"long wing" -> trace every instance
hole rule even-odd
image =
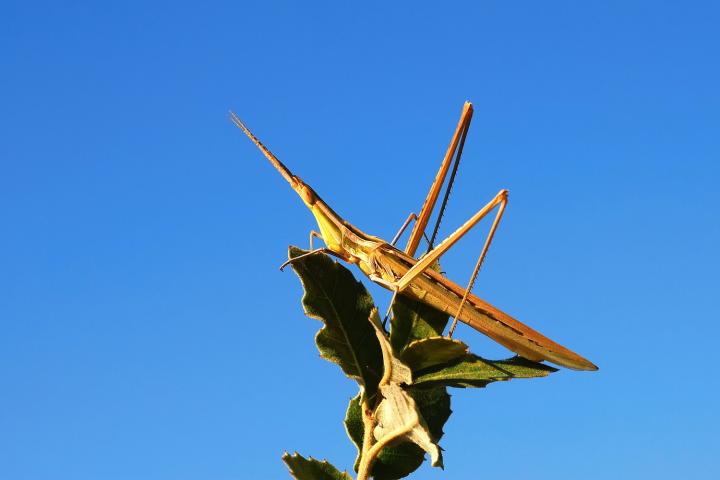
[[[473,294],[469,294],[459,320],[467,324],[523,357],[535,361],[546,360],[565,367],[577,370],[597,370],[597,366],[583,357],[548,338]],[[466,290],[432,269],[427,269],[415,279],[400,293],[451,315],[455,314]],[[418,261],[389,245],[383,245],[376,257],[377,262],[382,264],[383,269],[397,276],[401,276]]]

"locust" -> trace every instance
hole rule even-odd
[[[319,228],[310,232],[310,249],[307,253],[289,260],[283,266],[304,256],[325,253],[357,266],[370,280],[393,292],[391,306],[398,294],[428,305],[455,318],[447,335],[452,335],[458,320],[468,325],[522,357],[532,361],[548,361],[557,365],[576,370],[598,370],[593,363],[574,352],[550,339],[470,292],[507,206],[508,190],[502,189],[483,207],[449,236],[434,246],[438,228],[455,176],[473,114],[472,104],[465,101],[457,127],[419,214],[410,214],[391,242],[369,235],[342,218],[307,184],[294,174],[261,142],[233,112],[229,113],[230,120],[246,134],[299,196],[315,218]],[[469,282],[464,288],[449,279],[435,268],[439,258],[469,231],[494,210],[495,215]],[[418,258],[414,256],[425,234],[426,228],[452,164],[452,171],[428,250]],[[404,251],[395,246],[411,221],[415,221]],[[312,244],[313,238],[320,238],[326,246],[313,249]]]

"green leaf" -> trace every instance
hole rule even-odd
[[[409,441],[417,445],[430,455],[432,466],[442,467],[442,461],[441,450],[433,438],[425,421],[414,399],[398,383],[390,383],[380,385],[380,393],[383,398],[376,411],[377,425],[373,433],[377,441],[398,442],[404,440]]]
[[[403,441],[399,438],[397,442],[383,449],[378,456],[372,468],[372,475],[375,480],[395,480],[406,476],[418,468],[424,460],[424,450],[411,441]],[[376,310],[370,316],[369,321],[374,327],[385,358],[384,366],[391,370],[384,373],[391,381],[399,383],[409,383],[411,379],[411,370],[393,355],[392,349],[381,325]],[[362,445],[364,438],[364,427],[362,415],[362,392],[350,401],[344,423],[348,434],[358,451],[353,469],[358,470],[361,459]],[[421,433],[416,435],[425,446],[431,442],[430,438],[422,438]],[[427,448],[434,453],[435,458],[439,457],[439,450],[433,444],[434,450],[430,447]],[[416,403],[413,397],[405,401],[405,403],[412,403],[414,408]],[[388,404],[387,399],[383,398],[380,406]],[[419,421],[416,428],[421,431],[421,425]],[[420,412],[417,412],[416,417],[421,416]],[[403,392],[404,397],[409,395]],[[426,425],[423,420],[422,426]]]
[[[519,357],[514,357],[508,360],[496,361],[486,360],[474,355],[470,354],[457,361],[437,368],[428,369],[415,375],[413,386],[431,386],[435,387],[440,386],[466,388],[464,387],[483,387],[492,382],[509,380],[515,378],[524,378],[543,377],[557,371],[555,368]]]
[[[401,356],[402,361],[411,368],[413,372],[448,363],[463,357],[468,353],[468,349],[467,345],[458,340],[440,336],[437,336],[413,341],[406,347]]]
[[[362,391],[360,393],[350,400],[344,422],[347,434],[357,449],[357,454],[353,469],[357,472],[361,458],[362,446],[364,434],[364,426],[362,418],[362,410],[361,403]]]
[[[374,327],[377,339],[380,345],[384,361],[383,374],[383,380],[381,382],[389,382],[401,384],[410,384],[412,380],[412,371],[407,365],[396,356],[390,344],[386,333],[381,324],[377,309],[374,309],[369,318],[370,323]]]
[[[384,448],[378,457],[372,472],[375,480],[394,480],[405,477],[420,467],[424,460],[425,452],[416,444],[409,442],[405,442]],[[450,398],[444,387],[431,389],[419,389],[409,388],[407,392],[415,401],[422,415],[433,438],[438,442],[443,435],[443,427],[451,413],[450,404]]]
[[[415,400],[422,415],[426,422],[431,434],[436,441],[440,440],[444,434],[443,428],[452,412],[450,405],[450,397],[445,387],[429,388],[411,388],[407,391]]]
[[[341,472],[335,467],[326,461],[319,461],[311,457],[307,459],[296,453],[292,455],[285,453],[282,458],[288,467],[292,476],[297,480],[352,480],[352,477],[346,472]]]
[[[435,442],[444,435],[442,429],[450,414],[450,398],[444,387],[432,389],[409,389],[402,391],[413,400],[405,402],[417,404],[415,409],[424,421],[417,425],[421,435],[423,431],[428,432]],[[372,471],[373,478],[377,480],[394,480],[407,476],[418,468],[424,460],[424,450],[411,441],[402,441],[398,443],[394,443],[382,450],[373,466]],[[345,420],[346,431],[358,450],[354,468],[358,469],[362,447],[364,429],[361,406],[361,394],[358,394],[349,404]],[[384,333],[379,327],[379,319],[375,318],[376,332],[380,341],[384,355],[390,358],[384,364],[393,369],[389,377],[400,383],[407,383],[406,376],[400,372],[406,369],[399,360],[393,357],[392,349],[388,343]],[[428,447],[428,443],[434,443],[425,437],[419,440],[435,454],[435,465],[439,464],[439,451],[436,446]],[[373,321],[373,315],[369,320]]]
[[[417,445],[411,442],[404,442],[396,445],[384,448],[378,456],[376,461],[372,469],[372,476],[374,480],[396,480],[407,476],[421,466],[424,460],[425,451]]]
[[[382,351],[384,362],[384,372],[379,388],[382,399],[374,412],[376,422],[373,434],[376,440],[387,445],[397,444],[406,441],[416,444],[431,456],[432,465],[442,467],[442,460],[441,451],[430,433],[429,429],[414,399],[402,386],[410,383],[412,379],[411,369],[396,356],[382,327],[375,309],[368,320],[374,326]]]
[[[307,316],[323,321],[325,324],[316,336],[316,342],[322,357],[339,365],[345,374],[359,382],[370,396],[375,394],[383,369],[381,349],[373,328],[368,319],[374,305],[371,297],[363,285],[355,279],[350,271],[324,254],[313,254],[295,261],[291,264],[300,279],[305,291],[302,301],[303,307]],[[297,257],[307,252],[296,247],[289,247],[289,259]]]
[[[448,315],[420,302],[398,295],[392,307],[392,313],[390,337],[390,342],[395,352],[401,354],[410,342],[430,337],[441,336],[449,319]]]
[[[420,467],[424,460],[424,451],[418,446],[408,441],[382,449],[372,468],[372,475],[375,480],[395,480],[405,477]],[[364,430],[361,407],[361,392],[349,402],[344,424],[349,437],[355,445],[358,453],[353,467],[356,472],[360,463]],[[428,421],[428,426],[433,434],[432,421]],[[413,398],[417,398],[412,391]]]

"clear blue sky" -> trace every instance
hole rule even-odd
[[[293,273],[277,271],[289,244],[305,246],[313,221],[303,204],[225,116],[233,108],[279,156],[346,218],[370,234],[391,237],[407,213],[419,208],[466,99],[474,102],[476,113],[444,228],[446,235],[502,188],[510,189],[510,203],[476,287],[476,293],[599,364],[597,373],[562,371],[546,379],[495,384],[484,390],[453,392],[454,415],[445,429],[445,473],[423,466],[416,479],[515,478],[554,479],[719,479],[717,340],[719,335],[720,155],[719,9],[716,2],[470,2],[441,6],[379,2],[123,2],[119,4],[72,2],[4,2],[0,16],[0,133],[0,478],[16,480],[212,480],[289,478],[279,457],[284,450],[299,451],[350,469],[354,454],[340,421],[356,385],[319,357],[311,339],[320,324],[301,315],[299,283]],[[483,238],[480,230],[463,241],[444,263],[449,275],[461,283],[467,278]],[[495,359],[508,354],[462,325],[458,334],[478,353]],[[381,306],[390,296],[373,287]]]

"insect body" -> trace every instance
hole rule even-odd
[[[316,219],[320,232],[311,232],[311,237],[320,237],[326,246],[312,250],[306,255],[325,252],[357,265],[368,278],[392,291],[395,295],[399,293],[431,306],[462,321],[521,356],[534,361],[546,360],[565,367],[578,370],[597,370],[596,366],[586,359],[553,341],[471,293],[470,289],[484,258],[507,201],[507,190],[501,190],[496,197],[446,239],[419,259],[412,256],[416,250],[455,152],[459,144],[458,161],[472,114],[472,106],[466,102],[457,130],[416,223],[405,251],[399,249],[382,239],[366,234],[343,219],[326,204],[312,188],[295,175],[256,138],[235,114],[231,112],[231,120],[250,138],[297,193]],[[465,289],[429,267],[468,231],[497,206],[497,213],[469,285]],[[397,239],[412,218],[408,218],[398,234]]]

